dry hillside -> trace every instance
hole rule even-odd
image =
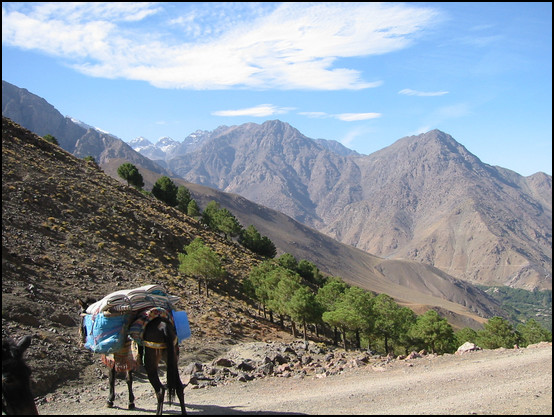
[[[122,184],[90,164],[3,118],[2,137],[2,335],[18,338],[25,334],[34,335],[33,342],[27,354],[35,383],[33,389],[36,395],[46,393],[61,382],[78,377],[94,363],[94,355],[79,347],[77,335],[78,308],[73,304],[77,297],[101,297],[113,291],[153,283],[163,285],[170,293],[182,297],[178,308],[188,312],[193,335],[182,356],[182,361],[211,359],[223,350],[241,341],[263,340],[265,336],[279,339],[278,328],[251,316],[249,305],[235,297],[238,283],[259,260],[251,253],[206,230],[192,219],[158,201]],[[178,271],[177,253],[196,236],[219,253],[228,274],[227,282],[208,297],[197,294],[196,282],[192,278],[181,276]]]

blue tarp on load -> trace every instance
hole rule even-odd
[[[129,315],[125,314],[124,315],[106,316],[101,312],[96,314],[88,314],[84,316],[83,326],[86,333],[86,337],[84,347],[95,353],[100,353],[107,354],[119,351],[123,346],[127,337],[126,331],[128,326]]]

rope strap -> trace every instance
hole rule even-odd
[[[166,343],[153,342],[145,340],[142,340],[142,345],[149,348],[156,349],[166,349],[167,347]],[[178,343],[178,339],[176,337],[174,340],[174,345]]]

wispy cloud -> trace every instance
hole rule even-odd
[[[270,116],[278,114],[284,114],[288,112],[294,108],[279,107],[269,104],[263,104],[257,106],[248,108],[232,110],[224,110],[216,111],[212,112],[212,115],[219,116],[230,117],[241,116],[264,117]]]
[[[366,81],[358,68],[337,67],[337,59],[382,54],[408,47],[419,33],[434,22],[437,12],[431,8],[410,5],[405,3],[342,2],[300,3],[229,3],[180,4],[164,3],[4,3],[2,7],[2,44],[6,46],[38,51],[62,58],[68,65],[85,74],[97,77],[141,80],[162,88],[213,89],[244,88],[267,89],[313,89],[317,90],[364,89],[380,85],[380,81]]]
[[[359,129],[354,129],[349,131],[340,139],[340,143],[345,146],[347,147],[351,146],[351,144],[357,137],[361,136],[364,132],[363,130],[358,128]]]
[[[447,91],[443,91],[427,92],[419,91],[411,89],[404,89],[400,91],[399,90],[398,94],[416,96],[424,97],[433,96],[440,96],[450,93]]]
[[[381,113],[341,113],[343,114],[339,114],[335,115],[336,118],[343,121],[354,121],[367,120],[381,117]]]
[[[339,120],[348,122],[366,120],[378,118],[383,115],[380,113],[371,112],[365,113],[350,113],[330,114],[323,112],[299,112],[298,114],[312,118],[334,118]]]
[[[465,117],[472,114],[472,105],[467,103],[457,103],[450,105],[441,107],[429,113],[425,121],[424,119],[425,124],[419,127],[413,134],[417,134],[424,133],[436,128],[441,128],[442,124],[451,120]]]
[[[451,105],[442,107],[437,110],[433,113],[436,117],[442,120],[447,119],[453,119],[462,117],[466,116],[471,113],[471,106],[467,103],[457,103]]]
[[[297,114],[311,118],[328,118],[333,116],[325,112],[313,111],[311,112],[300,112]]]

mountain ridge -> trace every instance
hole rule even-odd
[[[79,157],[92,156],[98,164],[102,165],[115,158],[124,159],[131,163],[143,166],[156,173],[170,176],[175,175],[163,167],[133,150],[127,143],[112,135],[95,128],[84,128],[89,125],[81,121],[76,122],[70,117],[65,117],[48,102],[25,89],[20,88],[2,80],[2,115],[18,123],[35,133],[42,136],[49,134],[55,137],[62,148]]]
[[[438,130],[400,139],[388,147],[369,155],[342,156],[317,146],[316,142],[280,121],[268,121],[258,125],[250,123],[225,130],[197,151],[168,161],[169,168],[188,181],[239,194],[258,203],[278,210],[338,240],[379,256],[407,258],[434,265],[461,279],[488,285],[509,285],[529,289],[551,289],[551,256],[552,236],[551,177],[541,172],[527,178],[501,167],[494,167],[484,163],[449,135]],[[436,233],[440,233],[447,253],[437,253],[432,244],[437,240]],[[487,243],[473,242],[464,227],[469,228],[474,235],[487,234]],[[500,251],[503,256],[491,262],[495,251]],[[489,254],[487,260],[479,256],[484,250]]]
[[[248,123],[237,126],[221,126],[202,138],[201,145],[191,152],[181,150],[164,164],[171,176],[244,196],[250,200],[281,212],[344,243],[385,258],[405,258],[435,266],[458,278],[477,284],[508,285],[529,289],[551,289],[551,252],[552,242],[551,177],[541,172],[525,178],[507,169],[486,165],[449,135],[437,130],[400,139],[392,145],[370,155],[344,155],[330,151],[315,140],[308,138],[291,126],[277,119],[260,124]],[[137,157],[121,146],[111,152],[114,158],[100,161],[103,168],[117,179],[117,165],[128,160],[136,161]],[[141,172],[149,172],[145,176],[146,188],[151,187],[162,164],[156,166],[157,171],[139,162]],[[95,137],[82,142],[95,140],[100,153],[99,139]]]

